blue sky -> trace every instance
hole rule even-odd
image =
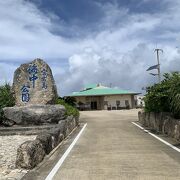
[[[14,70],[21,64],[32,60],[36,58],[42,58],[51,66],[57,85],[59,93],[62,96],[78,90],[87,84],[96,83],[102,83],[109,86],[110,82],[115,87],[140,91],[142,87],[154,83],[157,79],[149,75],[145,70],[151,65],[156,64],[154,50],[156,47],[161,48],[165,51],[161,56],[161,68],[163,73],[180,69],[180,53],[179,49],[180,37],[180,2],[177,0],[164,0],[160,1],[156,0],[60,0],[7,0],[5,1],[0,1],[0,80],[1,85],[5,81],[12,83],[13,75]]]

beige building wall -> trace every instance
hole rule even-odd
[[[91,105],[91,102],[96,101],[97,103],[97,109],[99,110],[103,109],[107,109],[107,108],[109,106],[113,107],[117,107],[116,101],[120,101],[120,106],[118,107],[126,107],[125,101],[128,101],[129,102],[129,106],[130,108],[134,108],[135,106],[135,102],[134,97],[136,96],[132,95],[109,95],[105,96],[87,96],[75,97],[77,102],[78,104],[78,102],[82,102],[82,103],[87,105],[88,108],[88,104],[90,109]],[[108,105],[107,107],[107,105],[107,104],[104,102],[108,102]]]
[[[84,104],[89,105],[89,109],[91,106],[91,102],[97,102],[97,108],[98,110],[102,110],[104,107],[104,97],[102,96],[82,96],[78,97],[75,97],[76,99],[77,104],[78,102],[82,102]]]
[[[132,95],[108,95],[110,96],[105,96],[104,99],[104,101],[107,101],[109,106],[110,104],[112,108],[113,106],[115,107],[117,106],[116,101],[120,101],[120,107],[126,107],[125,101],[128,100],[130,108],[133,108],[134,107],[133,102],[134,104],[133,99],[134,99]],[[106,110],[106,107],[105,108]]]
[[[86,97],[85,96],[81,96],[79,97],[75,97],[77,103],[80,102],[84,103],[85,105],[86,101]]]

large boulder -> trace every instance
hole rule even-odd
[[[53,148],[52,143],[52,136],[50,134],[46,133],[42,134],[40,134],[36,137],[36,141],[37,140],[41,143],[46,154],[49,154]]]
[[[27,141],[20,145],[20,146],[17,151],[16,164],[17,167],[28,169],[32,169],[33,168],[38,164],[44,159],[45,153],[43,146],[38,140],[33,140],[35,141]]]
[[[18,107],[18,106],[11,107],[7,107],[3,108],[4,114],[6,118],[14,122],[15,124],[20,125],[36,125],[54,123],[58,123],[60,120],[65,119],[65,114],[66,110],[64,106],[60,105],[29,105],[27,106],[22,106]]]
[[[14,77],[12,89],[14,94],[15,100],[17,106],[22,106],[32,104],[43,104],[41,105],[48,104],[55,104],[55,102],[57,98],[57,91],[54,79],[50,68],[47,63],[40,59],[36,59],[31,62],[26,64],[22,64],[19,68],[17,68],[14,74]]]

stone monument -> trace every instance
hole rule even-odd
[[[62,119],[63,119],[65,114],[65,110],[64,106],[59,105],[55,105],[56,99],[58,98],[57,91],[54,79],[50,68],[47,63],[40,59],[36,59],[31,62],[26,64],[22,64],[19,68],[17,68],[14,74],[13,84],[12,89],[15,99],[16,106],[12,107],[7,107],[3,109],[5,117],[9,120],[14,122],[14,124],[27,125],[31,124],[34,125],[50,123],[58,123]]]
[[[58,97],[55,82],[50,68],[47,63],[40,59],[35,59],[35,60],[29,63],[25,64],[23,64],[15,71],[14,76],[13,84],[12,88],[13,90],[16,103],[17,106],[22,106],[32,104],[55,104],[56,98]]]

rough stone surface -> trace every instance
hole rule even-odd
[[[56,147],[59,143],[60,141],[59,136],[60,138],[60,129],[56,129],[56,130],[49,132],[51,136],[52,140],[52,149]]]
[[[64,138],[68,136],[77,125],[77,121],[79,122],[78,118],[74,118],[72,115],[65,120],[59,121],[59,123],[56,128],[52,129],[49,131],[42,134],[39,134],[34,141],[28,141],[21,144],[17,151],[17,158],[16,163],[17,167],[19,167],[27,169],[31,169],[36,166],[36,165],[42,161],[45,155],[50,153]]]
[[[43,159],[45,155],[45,151],[43,147],[43,146],[40,141],[36,140],[32,141],[27,141],[20,145],[20,146],[17,151],[17,153],[16,166],[19,167],[27,169],[31,169],[41,162]]]
[[[58,128],[59,128],[59,125],[57,124],[48,124],[46,125],[40,125],[22,126],[16,125],[12,127],[0,127],[0,136],[4,136],[21,135],[36,135],[43,134],[50,131],[51,130]]]
[[[18,148],[23,142],[31,140],[35,140],[36,136],[23,136],[15,135],[13,136],[1,136],[0,139],[0,178],[1,180],[5,180],[13,178],[18,180],[22,178],[23,175],[27,173],[27,170],[19,169],[21,168],[16,168],[15,166],[17,151]]]
[[[65,118],[65,110],[64,106],[60,105],[30,105],[26,106],[22,106],[18,107],[19,106],[10,107],[6,107],[3,109],[5,117],[10,120],[15,122],[15,124],[20,125],[35,125],[51,123],[57,123],[61,120]]]
[[[139,121],[142,125],[151,129],[152,130],[156,131],[156,132],[164,134],[177,140],[178,141],[180,141],[180,120],[175,119],[171,117],[169,113],[165,113],[161,112],[162,113],[146,112],[141,111],[139,112],[138,113]]]
[[[68,133],[67,132],[68,127],[67,120],[63,120],[59,121],[59,124],[60,130],[64,136],[67,136]]]
[[[14,74],[14,77],[12,89],[13,90],[16,103],[17,106],[21,106],[31,104],[54,104],[57,97],[57,90],[53,76],[50,68],[47,63],[40,59],[36,59],[31,62],[26,64],[22,64],[19,68],[17,68]]]
[[[76,126],[79,126],[79,116],[75,116],[77,117],[73,117],[75,118]]]
[[[11,120],[5,119],[3,119],[2,124],[6,127],[11,127],[16,124],[15,123],[15,122]]]
[[[44,134],[38,135],[36,138],[36,140],[40,140],[38,141],[42,144],[43,148],[44,149],[46,154],[49,154],[53,148],[52,145],[52,138],[50,134],[46,133]]]

